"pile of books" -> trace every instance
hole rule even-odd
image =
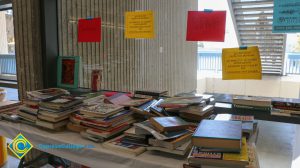
[[[68,124],[70,115],[73,113],[77,112],[81,106],[82,102],[82,99],[71,95],[63,95],[51,100],[39,102],[39,111],[37,117],[36,125],[45,128],[52,130],[60,130],[66,126]]]
[[[128,129],[135,120],[132,116],[133,112],[129,110],[125,110],[123,106],[107,103],[105,101],[105,97],[98,97],[98,100],[94,101],[95,102],[84,103],[77,114],[73,114],[70,118],[71,123],[69,123],[68,128],[71,130],[79,132],[84,138],[89,139],[96,142],[102,142],[108,139],[110,139],[120,134],[124,131]]]
[[[150,136],[148,139],[148,145],[147,150],[158,151],[179,155],[185,155],[191,148],[191,137],[193,130],[193,126],[189,123],[178,117],[152,117],[150,119],[140,123],[135,124],[137,134],[145,134]]]
[[[168,91],[162,90],[135,90],[134,95],[134,97],[139,98],[149,98],[158,99],[162,97],[164,97],[168,95]]]
[[[111,140],[104,143],[103,146],[113,150],[127,152],[125,153],[136,155],[140,154],[147,150],[152,151],[156,151],[174,154],[177,155],[186,155],[191,148],[191,137],[195,127],[191,126],[190,123],[186,122],[178,117],[153,117],[148,120],[139,123],[135,123],[134,126],[127,130],[121,135]]]
[[[213,114],[214,106],[212,105],[207,105],[207,101],[205,98],[204,100],[202,96],[194,96],[190,97],[174,97],[165,99],[163,102],[158,105],[158,107],[162,107],[169,115],[178,115],[182,118],[188,121],[194,122],[198,122],[208,117],[212,114]]]
[[[121,135],[115,138],[104,143],[103,142],[103,147],[113,150],[120,151],[136,156],[146,151],[146,147],[148,146],[148,135],[136,133],[136,127],[132,127],[127,130]]]
[[[69,92],[63,89],[55,88],[51,88],[47,89],[39,90],[35,91],[31,91],[27,92],[27,97],[24,101],[23,99],[23,105],[21,106],[17,112],[18,116],[21,118],[21,122],[23,122],[32,125],[36,125],[37,120],[38,116],[39,107],[39,103],[43,101],[49,101],[54,99],[62,95],[70,94],[69,93]]]
[[[236,95],[232,97],[232,102],[235,108],[242,109],[252,109],[256,110],[269,111],[271,108],[271,98],[262,97],[254,96],[240,96]]]
[[[242,137],[242,121],[230,121],[208,120],[202,120],[192,137],[192,141],[193,147],[188,157],[188,163],[184,165],[196,167],[201,167],[201,165],[221,166],[226,167],[239,167],[244,168],[249,165],[248,148],[247,142],[245,137]]]
[[[285,116],[292,117],[300,117],[300,102],[294,99],[285,99],[284,101],[282,100],[276,100],[276,99],[272,101],[272,104],[271,115]]]
[[[21,106],[21,102],[17,101],[2,101],[4,102],[0,102],[0,119],[3,119],[15,122],[19,120],[18,119],[17,112],[20,106]]]

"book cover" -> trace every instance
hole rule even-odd
[[[242,122],[240,121],[227,121],[209,120],[203,119],[200,123],[197,128],[192,137],[192,141],[194,146],[212,148],[225,148],[236,149],[240,149],[241,145],[242,131]]]
[[[104,143],[103,142],[103,147],[114,150],[124,152],[128,154],[132,154],[136,156],[146,151],[146,148],[139,145],[132,144],[124,142],[124,135],[121,135],[111,140]]]
[[[149,119],[150,123],[159,131],[161,132],[170,131],[174,131],[187,129],[190,125],[191,124],[178,117],[153,117]]]

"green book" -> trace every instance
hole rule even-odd
[[[193,145],[198,147],[213,148],[220,148],[234,150],[240,150],[241,146],[242,132],[242,122],[240,121],[229,121],[207,120],[202,120],[194,133],[192,137],[192,141]]]
[[[78,79],[79,81],[79,75],[80,57],[78,56],[59,56],[57,62],[57,83],[58,87],[65,88],[70,88],[74,89],[78,88],[78,83],[79,85]]]

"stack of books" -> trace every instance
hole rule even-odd
[[[20,107],[17,113],[20,117],[20,118],[30,124],[32,124],[34,125],[37,120],[37,118],[39,107],[39,101],[38,101],[27,99],[28,100],[23,100],[23,105],[21,106]]]
[[[112,150],[124,152],[128,154],[131,154],[136,156],[146,151],[146,147],[148,146],[148,141],[147,135],[141,134],[136,134],[135,129],[136,131],[135,127],[131,127],[131,128],[127,130],[121,135],[115,138],[104,143],[103,146],[104,147]]]
[[[62,95],[52,100],[40,102],[39,105],[39,111],[37,116],[36,125],[41,127],[44,128],[52,130],[60,130],[66,126],[68,124],[70,115],[78,111],[82,104],[82,99],[71,95]]]
[[[262,97],[254,96],[236,96],[238,95],[234,96],[233,95],[232,102],[234,106],[234,107],[242,109],[251,109],[258,110],[269,111],[271,108],[271,98]]]
[[[10,121],[17,122],[19,121],[19,116],[18,118],[17,112],[22,103],[18,101],[2,101],[4,102],[0,102],[0,118]]]
[[[187,122],[178,117],[153,117],[148,120],[140,123],[135,123],[135,133],[139,135],[149,135],[148,141],[149,147],[148,145],[147,150],[159,151],[179,155],[185,155],[191,148],[191,137],[193,129],[191,127],[190,123]]]
[[[150,98],[157,99],[161,97],[164,97],[168,95],[168,91],[162,90],[135,90],[134,95],[134,97],[139,98]]]
[[[199,122],[204,119],[207,118],[213,114],[214,110],[214,106],[212,105],[206,105],[204,102],[203,104],[197,105],[189,106],[186,108],[179,110],[179,115],[180,117],[192,122]]]
[[[271,115],[283,116],[292,117],[300,117],[300,102],[294,99],[285,99],[285,101],[279,100],[273,100],[272,103]]]
[[[89,139],[96,142],[102,142],[108,139],[110,139],[120,134],[129,128],[131,124],[135,122],[135,120],[132,116],[132,111],[128,110],[124,110],[124,107],[122,106],[106,103],[105,104],[104,98],[93,103],[85,104],[81,107],[78,114],[73,114],[70,118],[71,122],[68,126],[69,129],[73,131],[80,132],[83,138]]]
[[[47,89],[33,91],[29,91],[26,93],[26,97],[27,96],[25,100],[23,100],[23,104],[19,109],[17,112],[18,116],[21,118],[21,122],[32,125],[36,125],[36,123],[38,115],[39,107],[39,103],[43,101],[49,101],[54,99],[62,95],[70,94],[69,93],[69,92],[63,89],[57,88],[51,88]]]
[[[192,137],[193,147],[188,157],[188,161],[187,165],[195,167],[201,167],[201,165],[221,166],[226,167],[238,167],[245,168],[249,163],[248,151],[247,142],[245,137],[242,138],[242,121],[229,121],[207,120],[202,120]]]

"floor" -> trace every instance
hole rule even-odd
[[[300,141],[300,125],[289,124],[285,123],[274,122],[264,121],[259,121],[259,128],[260,130],[258,140],[256,145],[257,149],[258,156],[259,158],[260,168],[300,168],[300,143],[296,143]],[[17,168],[19,161],[18,159],[9,156],[8,163],[2,168]],[[7,100],[15,100],[18,98],[16,89],[7,89]]]

